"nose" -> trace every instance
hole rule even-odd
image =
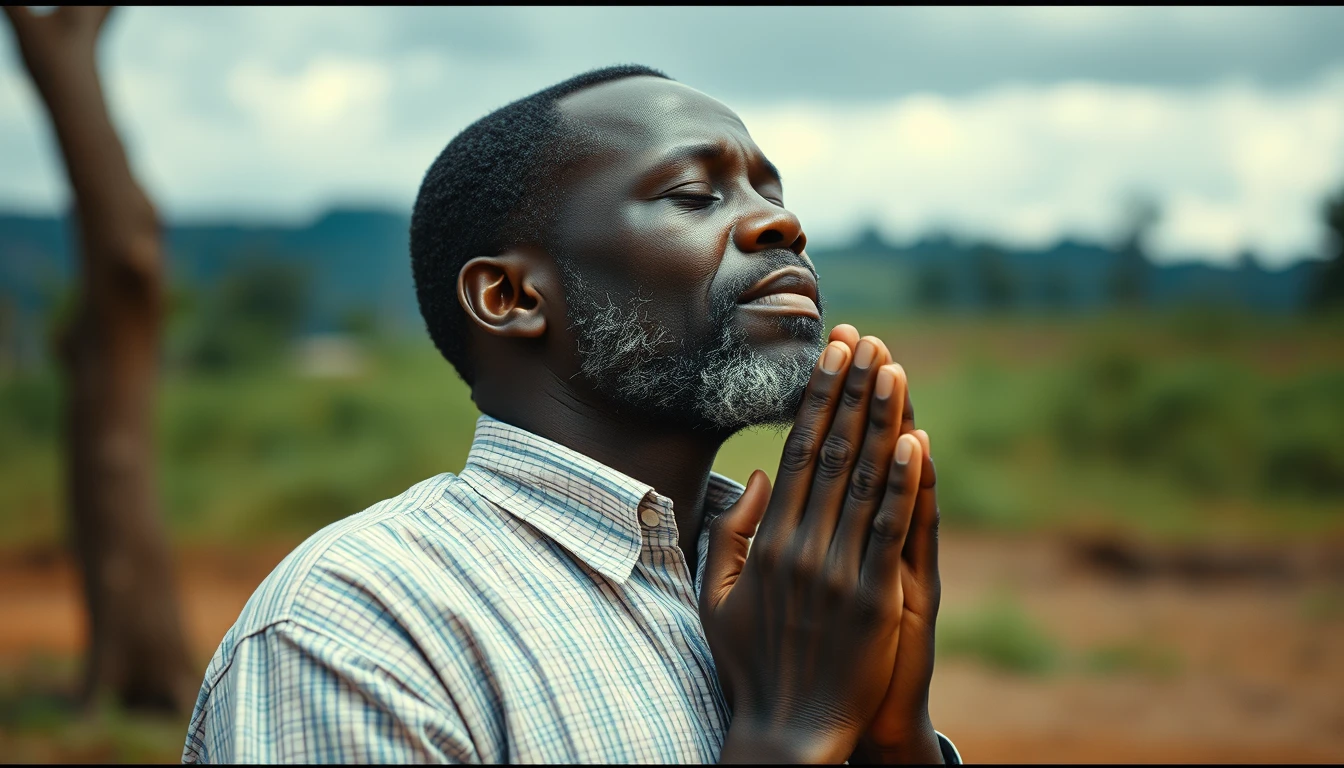
[[[772,204],[749,214],[739,221],[734,232],[734,242],[738,249],[744,253],[750,253],[773,249],[788,249],[801,256],[805,248],[806,237],[798,218],[786,209]]]

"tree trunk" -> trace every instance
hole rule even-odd
[[[76,314],[65,335],[67,485],[71,531],[82,574],[90,633],[84,692],[89,702],[110,694],[128,707],[177,710],[190,706],[195,682],[180,625],[172,561],[158,506],[155,467],[154,410],[163,300],[160,273],[89,258],[87,247]],[[132,259],[131,263],[155,263],[157,259]]]
[[[190,707],[197,681],[180,626],[171,555],[158,507],[155,471],[154,408],[164,297],[164,283],[159,226],[153,207],[133,175],[123,147],[108,114],[96,66],[95,47],[109,7],[65,6],[41,16],[21,6],[5,6],[26,66],[49,113],[73,193],[80,249],[80,273],[74,318],[62,332],[58,352],[66,377],[66,484],[74,550],[82,571],[90,633],[84,692],[89,703],[109,695],[129,707],[180,710]]]

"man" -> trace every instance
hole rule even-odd
[[[424,178],[411,223],[411,250],[419,301],[430,335],[469,386],[482,415],[463,471],[440,475],[319,532],[293,552],[260,586],[211,662],[189,729],[185,761],[730,762],[736,761],[941,762],[958,756],[930,724],[927,707],[937,606],[936,505],[927,435],[914,429],[903,372],[880,341],[841,324],[823,345],[822,303],[799,221],[784,208],[781,179],[734,113],[715,100],[643,66],[592,71],[508,105],[467,128],[446,147]],[[710,471],[721,443],[745,426],[794,422],[773,490],[760,470],[743,487]]]

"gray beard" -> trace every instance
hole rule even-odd
[[[573,271],[564,269],[570,323],[577,340],[583,376],[594,388],[616,402],[622,411],[688,422],[696,428],[732,432],[751,426],[792,422],[816,360],[825,345],[819,338],[791,357],[775,360],[758,354],[744,333],[728,324],[729,312],[721,309],[712,320],[713,333],[699,349],[687,349],[684,341],[650,318],[642,306],[650,300],[632,295],[623,307],[608,295],[596,296]],[[806,339],[807,318],[784,318],[794,336]]]

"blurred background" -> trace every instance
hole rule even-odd
[[[491,109],[592,66],[646,63],[729,104],[784,174],[787,203],[804,221],[832,323],[850,322],[887,340],[903,366],[939,466],[944,590],[932,716],[970,761],[1344,761],[1344,176],[1344,10],[1337,8],[721,8],[130,8],[113,14],[98,53],[110,109],[137,176],[161,214],[170,299],[156,412],[159,498],[172,543],[183,626],[197,677],[257,583],[305,536],[433,474],[461,469],[477,414],[465,388],[427,340],[414,298],[407,247],[408,214],[424,170],[454,133]],[[111,700],[80,707],[75,696],[88,630],[62,481],[62,376],[52,354],[55,330],[70,312],[77,259],[67,180],[40,101],[8,32],[0,40],[0,761],[177,761],[186,719],[138,712]],[[755,430],[729,442],[716,468],[742,481],[757,466],[774,473],[782,436]]]

